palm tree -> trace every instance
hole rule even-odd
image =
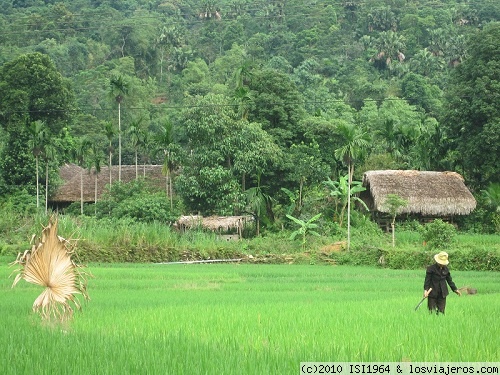
[[[48,190],[49,184],[49,165],[50,161],[54,160],[55,156],[56,156],[57,152],[56,148],[51,144],[46,144],[44,150],[43,157],[45,161],[45,214],[49,213],[48,212],[48,194],[49,188]]]
[[[251,69],[252,69],[251,63],[247,61],[236,70],[234,76],[236,83],[235,94],[234,98],[238,105],[240,114],[242,119],[247,119],[251,103],[253,99],[250,91],[246,85],[252,77]]]
[[[93,143],[88,150],[89,151],[90,161],[88,164],[89,173],[93,167],[94,169],[94,177],[95,175],[94,184],[94,209],[95,207],[94,215],[97,211],[97,203],[98,181],[98,176],[101,170],[101,166],[103,158],[102,152],[101,151],[96,143]]]
[[[136,181],[138,178],[138,152],[139,148],[143,143],[145,137],[144,130],[140,127],[143,119],[142,117],[137,120],[132,121],[128,130],[128,134],[130,137],[135,153],[135,161]]]
[[[261,185],[261,177],[262,173],[258,171],[257,176],[257,186],[250,188],[245,191],[246,197],[246,201],[256,222],[256,235],[259,236],[260,234],[260,223],[263,217],[265,216],[262,211],[266,212],[271,203],[273,199],[271,196],[265,193],[263,188]]]
[[[111,169],[112,165],[112,155],[113,151],[112,142],[113,139],[116,134],[115,128],[111,122],[105,122],[104,127],[105,133],[109,143],[108,148],[109,162],[108,160],[109,174],[109,183],[111,186],[112,182],[112,173]]]
[[[163,70],[164,60],[166,56],[168,58],[169,53],[176,48],[182,46],[182,32],[175,26],[163,26],[161,30],[159,35],[156,40],[156,44],[159,51],[160,59],[160,84],[163,80]]]
[[[490,183],[486,190],[481,190],[484,198],[485,198],[486,204],[494,210],[493,215],[493,223],[495,227],[495,232],[500,232],[500,183]]]
[[[36,166],[36,187],[37,205],[37,209],[39,206],[39,157],[43,154],[44,150],[45,144],[49,137],[48,133],[48,129],[43,121],[38,120],[31,123],[29,129],[30,135],[31,133],[30,147],[35,158]]]
[[[350,229],[351,195],[351,188],[354,171],[354,163],[357,157],[361,155],[364,150],[368,147],[369,143],[367,137],[367,133],[362,131],[353,124],[345,122],[341,122],[337,128],[339,134],[343,140],[343,146],[335,150],[334,154],[336,158],[345,162],[348,168],[348,204],[347,211],[348,209],[347,224],[347,250],[350,250]]]
[[[89,151],[92,146],[92,142],[87,138],[80,138],[74,150],[75,158],[78,164],[82,167],[80,177],[81,201],[81,215],[83,215],[83,171],[85,168]]]
[[[115,76],[111,77],[110,82],[110,86],[111,94],[114,98],[118,105],[118,122],[119,152],[119,181],[121,181],[121,149],[121,104],[125,97],[128,93],[129,87],[128,83],[124,80],[123,76],[119,75],[120,76]]]
[[[378,51],[377,55],[374,59],[384,62],[387,67],[390,67],[393,60],[398,59],[401,63],[405,56],[401,53],[405,48],[405,38],[399,35],[395,32],[391,30],[387,31],[381,32],[377,41],[377,47]]]
[[[162,126],[160,127],[160,131],[157,135],[154,140],[157,146],[157,150],[163,153],[163,164],[162,173],[166,176],[167,188],[167,194],[170,198],[171,210],[173,207],[173,193],[171,176],[177,164],[181,154],[179,146],[174,143],[174,134],[172,122],[167,122]]]

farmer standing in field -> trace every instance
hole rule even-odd
[[[449,293],[447,285],[448,284],[454,293],[461,297],[461,293],[458,289],[453,281],[449,270],[447,266],[449,264],[448,255],[446,252],[442,251],[434,256],[435,264],[427,267],[424,285],[424,298],[428,298],[428,308],[430,312],[436,311],[436,314],[443,313],[445,312],[446,298]]]

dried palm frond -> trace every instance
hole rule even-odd
[[[55,319],[62,322],[71,318],[74,308],[81,309],[81,304],[77,297],[79,293],[85,300],[89,299],[86,289],[87,282],[86,278],[87,274],[82,267],[76,264],[72,258],[76,256],[74,251],[75,247],[71,242],[57,235],[57,219],[51,218],[47,227],[42,230],[41,238],[33,242],[32,249],[19,254],[16,260],[10,265],[18,265],[17,273],[12,286],[13,288],[22,278],[28,282],[45,287],[44,291],[34,300],[33,310],[39,313],[43,319],[48,320]]]

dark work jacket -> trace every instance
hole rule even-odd
[[[428,267],[427,267],[424,285],[424,289],[427,290],[432,286],[432,292],[428,295],[432,298],[436,298],[439,296],[445,298],[449,293],[447,283],[454,292],[458,289],[455,284],[452,280],[448,267],[445,266],[441,269],[437,263]]]

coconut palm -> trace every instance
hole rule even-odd
[[[364,150],[368,147],[369,143],[366,132],[362,131],[352,123],[341,122],[337,128],[339,134],[343,140],[343,146],[335,150],[335,156],[336,158],[345,162],[348,168],[348,191],[347,198],[348,196],[347,217],[347,250],[350,250],[350,229],[351,195],[351,188],[354,171],[354,162],[357,157],[361,155]]]
[[[34,300],[33,311],[39,313],[44,320],[64,322],[72,316],[74,308],[81,309],[81,304],[76,295],[80,294],[85,300],[89,299],[86,288],[88,275],[73,259],[75,255],[75,247],[73,243],[57,235],[57,218],[52,217],[49,221],[48,226],[44,228],[41,235],[32,246],[31,250],[19,254],[16,260],[11,264],[20,267],[14,271],[18,272],[13,283],[13,287],[22,279],[45,288],[41,294]]]
[[[119,181],[121,181],[121,151],[122,153],[121,144],[121,104],[124,99],[125,95],[128,95],[129,85],[121,75],[119,76],[115,76],[111,77],[110,82],[110,86],[111,94],[114,98],[118,105],[118,129],[119,147],[118,145],[119,151]]]

